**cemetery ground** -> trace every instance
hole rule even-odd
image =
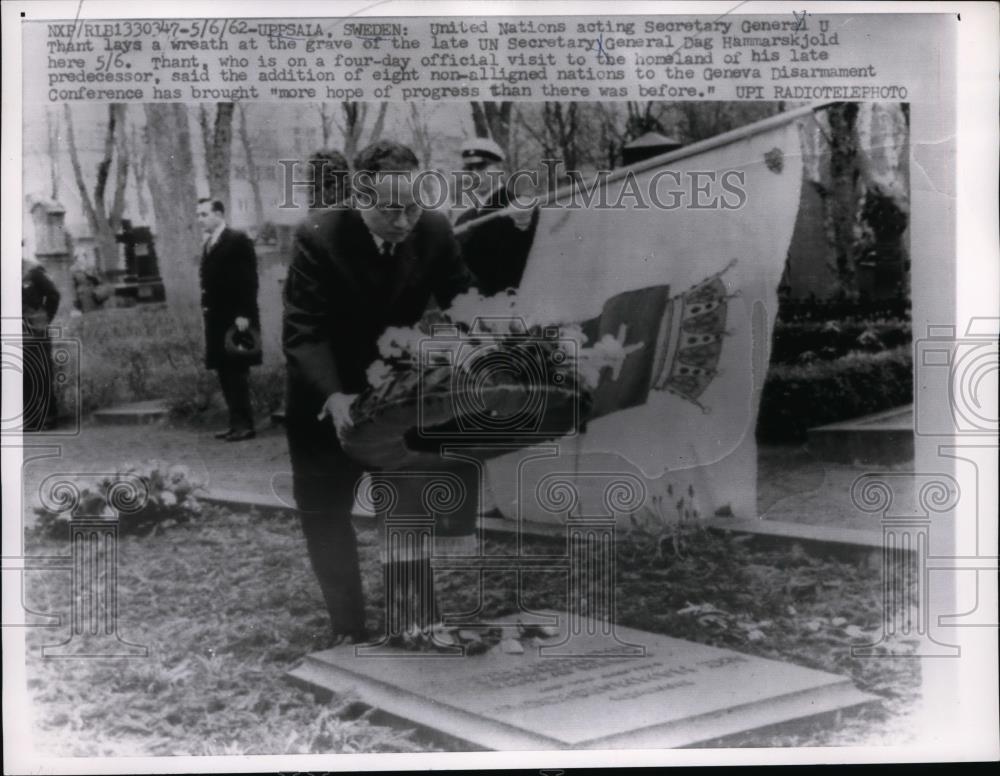
[[[310,652],[325,648],[329,626],[297,522],[290,513],[208,507],[197,517],[146,536],[122,536],[118,551],[119,632],[124,640],[149,647],[148,658],[59,660],[41,657],[41,646],[66,641],[69,627],[31,628],[27,635],[27,673],[36,750],[55,756],[429,751],[455,748],[455,743],[361,706],[345,694],[328,702],[290,684],[284,674]],[[621,625],[845,675],[882,702],[788,725],[729,737],[726,746],[817,746],[905,743],[920,692],[919,660],[851,657],[850,645],[878,642],[882,615],[882,570],[875,565],[812,554],[793,544],[764,548],[737,536],[716,534],[690,524],[655,537],[634,532],[621,538],[618,548],[617,618]],[[211,439],[211,428],[184,426],[84,426],[80,435],[59,440],[61,456],[26,463],[26,554],[66,555],[68,541],[46,537],[32,527],[39,483],[51,472],[112,472],[122,461],[156,458],[189,466],[214,488],[282,491],[277,473],[288,471],[282,429],[264,428],[256,440],[231,446]],[[762,448],[760,472],[760,508],[768,517],[802,510],[801,518],[816,521],[859,520],[843,502],[860,467],[816,463],[803,448]],[[69,571],[25,573],[25,603],[35,613],[69,612]],[[370,622],[381,621],[382,583],[374,521],[359,518],[358,526]],[[472,571],[448,571],[437,575],[438,594],[446,610],[474,609],[480,584]],[[565,580],[557,573],[536,571],[522,603],[529,608],[565,610]],[[517,611],[511,579],[486,575],[484,613],[498,616]],[[493,555],[513,553],[513,537],[491,533],[485,550]],[[550,540],[534,539],[526,552],[559,552]],[[893,650],[905,653],[910,645],[900,641]]]

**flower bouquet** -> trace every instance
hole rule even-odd
[[[429,313],[413,328],[389,327],[378,341],[380,356],[367,370],[369,388],[352,405],[354,425],[344,438],[344,450],[361,463],[386,470],[432,466],[444,445],[462,445],[467,453],[483,459],[580,430],[586,420],[590,394],[605,368],[615,368],[627,356],[627,348],[610,336],[588,347],[587,337],[579,325],[550,319],[525,306],[513,292],[485,298],[474,291],[458,296],[447,310]]]

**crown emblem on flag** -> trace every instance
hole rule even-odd
[[[665,390],[697,405],[705,412],[710,411],[700,403],[699,399],[713,379],[719,374],[718,367],[726,330],[728,300],[739,294],[729,294],[721,276],[734,265],[735,259],[725,269],[669,301],[661,324],[653,384],[654,390]]]

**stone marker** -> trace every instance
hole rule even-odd
[[[914,413],[912,404],[848,420],[829,424],[809,429],[807,445],[809,451],[822,460],[846,463],[858,462],[863,465],[904,463],[914,459]]]
[[[568,642],[565,638],[568,617],[559,616],[560,636],[536,641],[549,651],[571,651],[575,656],[542,656],[538,647],[526,645],[523,655],[497,647],[477,657],[408,652],[362,656],[350,645],[311,654],[288,675],[296,682],[340,693],[353,691],[364,702],[400,717],[489,749],[671,748],[685,746],[731,734],[870,702],[878,699],[856,689],[848,679],[833,674],[619,626],[613,631],[620,641],[643,647],[635,657],[589,656],[596,652],[623,651],[609,648],[603,624],[590,621]],[[508,636],[516,636],[516,614],[491,623],[511,626]]]
[[[93,422],[103,425],[137,425],[160,422],[166,419],[169,413],[169,408],[165,400],[155,399],[123,404],[95,411],[92,415]]]

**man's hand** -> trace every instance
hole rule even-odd
[[[350,409],[358,394],[333,393],[326,400],[321,411],[318,416],[318,420],[322,421],[329,417],[332,421],[338,437],[343,440],[343,434],[353,426]]]
[[[235,324],[238,331],[242,332],[246,331],[249,327],[249,321],[247,317],[240,316],[235,319]]]

